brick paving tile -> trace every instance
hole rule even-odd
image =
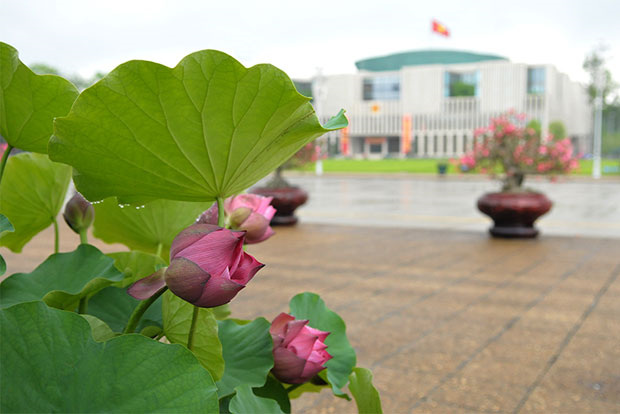
[[[545,236],[535,240],[492,240],[486,234],[431,230],[301,224],[293,228],[276,228],[276,235],[266,243],[249,246],[248,251],[267,265],[230,305],[236,318],[252,318],[262,314],[269,319],[288,309],[289,298],[301,291],[316,291],[347,323],[349,340],[358,351],[358,366],[373,368],[375,386],[381,391],[385,413],[489,413],[572,412],[605,413],[620,412],[620,349],[617,345],[620,332],[620,240]],[[8,273],[31,271],[51,250],[51,229],[33,239],[25,254],[19,255],[0,249],[8,264]],[[327,389],[318,394],[305,394],[293,401],[294,411],[310,413],[356,413],[355,403],[332,397]],[[65,229],[61,235],[61,251],[73,250],[79,239]],[[107,253],[126,249],[94,242]]]

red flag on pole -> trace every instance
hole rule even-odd
[[[436,20],[432,20],[432,31],[449,38],[450,34],[447,28],[447,27],[440,23]]]

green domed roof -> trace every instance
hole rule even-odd
[[[469,63],[494,60],[509,60],[506,58],[498,55],[482,54],[462,51],[450,50],[422,50],[420,51],[412,51],[393,54],[360,60],[355,63],[358,70],[375,71],[395,71],[399,70],[403,67],[410,66],[440,64],[450,64]]]

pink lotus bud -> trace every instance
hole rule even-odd
[[[300,384],[308,381],[318,373],[325,368],[324,364],[333,357],[326,351],[327,347],[324,342],[329,333],[309,327],[307,320],[297,320],[289,314],[282,313],[273,320],[270,330],[274,345],[273,353],[274,359],[274,365],[272,372],[276,378],[283,382],[293,384]]]
[[[183,230],[173,241],[170,252],[171,262],[165,273],[165,281],[170,290],[176,295],[196,306],[203,307],[216,307],[230,302],[234,297],[254,276],[264,266],[253,257],[243,251],[244,232],[233,231],[209,224],[197,223]]]
[[[242,194],[227,199],[224,204],[224,210],[228,217],[230,225],[233,229],[246,231],[245,243],[250,244],[257,243],[263,241],[275,234],[269,224],[277,210],[271,205],[272,197],[265,197],[253,194]]]
[[[218,208],[217,203],[213,203],[213,205],[207,210],[198,218],[197,223],[217,225],[218,223]]]
[[[94,220],[94,209],[91,203],[86,200],[81,194],[76,192],[72,198],[66,204],[63,214],[65,221],[74,232],[80,234],[82,231],[87,230]]]

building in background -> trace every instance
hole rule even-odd
[[[590,151],[591,117],[592,113],[584,86],[571,80],[552,65],[530,65],[512,62],[500,56],[445,50],[422,50],[366,59],[356,62],[359,73],[327,76],[319,75],[312,81],[313,103],[323,123],[342,108],[346,109],[350,124],[345,130],[328,134],[324,137],[331,155],[371,158],[398,157],[450,157],[459,156],[473,145],[473,130],[489,124],[490,119],[512,109],[540,122],[543,132],[553,121],[561,121],[578,151],[586,153]]]

